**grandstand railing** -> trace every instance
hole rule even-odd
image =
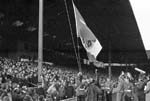
[[[77,101],[77,97],[73,97],[75,98],[71,98],[62,100],[59,101]]]

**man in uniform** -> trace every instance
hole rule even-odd
[[[132,90],[134,85],[133,84],[131,81],[132,78],[130,77],[132,77],[130,73],[126,73],[126,77],[124,79],[125,83],[124,84],[124,96],[123,97],[124,101],[132,101],[133,97],[133,95]]]
[[[76,89],[77,101],[85,101],[85,95],[86,91],[85,93],[85,87],[83,81],[82,83],[83,79],[83,76],[81,72],[79,72],[76,79]]]
[[[96,81],[99,79],[95,80],[93,80],[89,85],[87,88],[87,90],[86,101],[101,101],[103,100],[98,97],[103,95],[101,94],[103,93],[100,87],[98,86],[99,84],[98,83],[100,82]]]
[[[138,101],[145,101],[145,96],[144,89],[147,83],[147,78],[146,80],[145,74],[140,74],[139,76],[139,80],[137,84],[136,83],[137,89],[136,90],[136,94],[138,98]]]
[[[147,79],[148,80],[145,91],[146,95],[146,101],[150,101],[150,74],[149,76],[148,74]]]
[[[122,72],[122,73],[119,77],[119,81],[117,87],[112,89],[112,93],[116,93],[116,100],[114,101],[123,101],[124,99],[123,100],[124,90],[124,82],[125,84],[124,77],[125,79],[124,74],[124,72]]]

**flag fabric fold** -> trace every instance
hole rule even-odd
[[[93,33],[89,28],[85,22],[85,21],[79,12],[74,3],[73,4],[74,13],[75,17],[76,27],[77,38],[78,36],[81,40],[83,46],[87,52],[88,57],[91,62],[94,62],[95,61],[96,63],[96,59],[102,48],[101,44],[100,43],[96,37]]]

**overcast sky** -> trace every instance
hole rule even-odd
[[[131,5],[136,19],[138,25],[142,38],[144,45],[146,50],[150,50],[150,0],[130,0]]]

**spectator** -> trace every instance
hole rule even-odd
[[[70,85],[69,81],[66,81],[66,84],[64,88],[65,90],[65,97],[66,99],[71,98],[75,96],[75,91],[74,87]]]

